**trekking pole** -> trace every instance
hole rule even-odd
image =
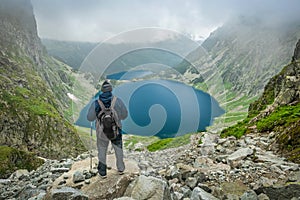
[[[91,122],[90,137],[90,172],[92,169],[92,136],[93,122]]]

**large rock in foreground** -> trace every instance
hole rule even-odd
[[[134,199],[139,199],[160,200],[167,200],[171,199],[170,192],[168,186],[166,182],[160,179],[153,177],[147,177],[143,175],[141,175],[128,187],[125,193],[125,196],[129,196],[133,198]]]

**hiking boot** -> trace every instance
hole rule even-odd
[[[107,175],[103,175],[99,174],[99,175],[102,179],[106,179],[107,177]]]
[[[119,175],[123,175],[124,173],[124,171],[118,171]]]

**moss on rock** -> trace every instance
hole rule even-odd
[[[0,178],[8,178],[9,175],[13,172],[18,169],[26,169],[30,171],[35,169],[44,163],[44,161],[36,156],[35,154],[26,152],[25,151],[21,151],[11,147],[5,146],[0,146]]]

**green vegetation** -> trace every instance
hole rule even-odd
[[[33,96],[31,92],[25,88],[16,87],[15,89],[15,93],[14,95],[9,93],[5,91],[3,91],[3,98],[6,102],[10,102],[11,105],[14,105],[14,111],[18,110],[19,109],[23,109],[33,114],[40,115],[46,115],[54,117],[57,117],[58,113],[56,109],[50,104],[46,102],[45,101],[42,97],[37,97]]]
[[[237,138],[243,137],[242,136],[246,133],[248,129],[248,125],[249,119],[248,118],[246,119],[242,120],[244,121],[239,122],[235,125],[230,127],[223,130],[221,134],[221,137],[234,136]]]
[[[5,146],[0,146],[0,178],[8,178],[9,175],[13,172],[18,169],[26,169],[30,171],[35,169],[44,163],[42,159],[36,157],[33,153],[29,153],[24,151],[21,151],[11,147]]]
[[[284,128],[287,128],[298,121],[300,117],[300,104],[298,103],[297,105],[291,106],[285,106],[277,107],[275,111],[273,112],[268,116],[257,121],[258,122],[249,123],[251,119],[252,118],[248,117],[234,126],[224,129],[221,134],[222,137],[230,136],[234,136],[238,138],[239,138],[248,132],[250,127],[255,125],[258,131],[261,132],[269,132],[275,130],[280,130]]]
[[[262,132],[271,131],[279,127],[283,126],[287,128],[288,127],[293,123],[298,120],[299,120],[300,116],[300,104],[295,105],[297,106],[283,106],[279,107],[272,113],[268,116],[258,121],[257,126],[258,131]]]
[[[147,146],[147,149],[152,152],[154,151],[161,150],[169,148],[173,148],[185,145],[189,143],[190,142],[190,138],[191,134],[185,134],[187,135],[180,136],[173,138],[167,138],[159,140],[158,141],[151,144]]]

